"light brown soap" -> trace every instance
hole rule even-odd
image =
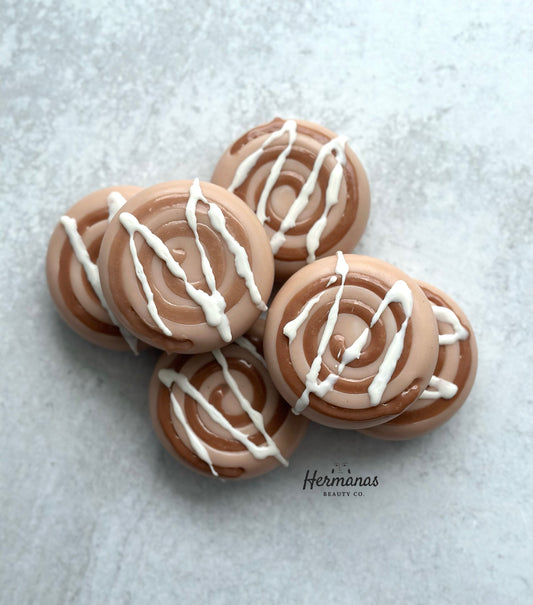
[[[414,402],[428,385],[437,361],[438,349],[437,325],[431,305],[416,281],[394,266],[374,258],[339,253],[335,256],[319,260],[305,267],[292,276],[274,298],[268,314],[264,341],[265,357],[275,385],[294,410],[321,424],[337,428],[356,429],[378,425],[398,416]],[[392,355],[396,354],[389,376],[384,375],[382,365]],[[353,358],[354,344],[359,343],[360,355]],[[345,368],[340,367],[344,358]],[[407,300],[407,304],[398,301]]]
[[[418,282],[437,314],[440,344],[437,364],[431,384],[415,403],[399,416],[384,424],[361,431],[372,437],[393,440],[403,440],[417,437],[435,429],[451,418],[463,404],[472,389],[477,369],[477,344],[470,322],[460,307],[451,297],[434,286],[422,282]]]
[[[234,343],[211,353],[190,356],[163,354],[156,366],[150,384],[150,411],[153,425],[158,438],[169,452],[188,467],[203,474],[228,479],[246,479],[265,473],[285,463],[301,440],[307,427],[307,419],[292,414],[291,409],[280,397],[272,382],[259,349],[246,337],[242,337]],[[261,342],[255,329],[253,341]]]
[[[216,185],[195,180],[166,182],[147,188],[131,199],[114,217],[103,240],[98,264],[101,274],[103,291],[113,312],[126,327],[140,339],[167,352],[197,353],[209,351],[227,344],[244,333],[264,309],[272,288],[274,275],[273,258],[265,233],[254,213],[233,194]]]
[[[359,159],[344,138],[317,124],[300,120],[283,120],[277,117],[272,122],[258,126],[245,133],[224,152],[215,169],[212,181],[235,192],[257,214],[271,242],[275,257],[276,280],[283,280],[306,264],[318,258],[333,254],[338,250],[350,252],[360,239],[367,224],[370,202],[370,192],[366,173]]]
[[[89,194],[69,209],[54,230],[49,243],[46,261],[46,271],[48,286],[53,300],[62,318],[77,333],[91,343],[114,350],[136,349],[137,345],[135,338],[127,334],[117,321],[113,321],[100,299],[97,292],[88,279],[86,270],[77,257],[66,229],[71,228],[76,238],[76,232],[80,238],[82,254],[87,255],[86,262],[93,267],[87,270],[98,276],[96,264],[104,234],[108,226],[110,213],[108,203],[108,196],[116,191],[126,200],[143,189],[135,186],[117,186],[102,189]],[[130,344],[124,339],[125,335]]]

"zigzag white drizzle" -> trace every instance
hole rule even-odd
[[[230,251],[234,257],[234,261],[237,274],[244,280],[250,296],[256,307],[262,311],[267,311],[267,306],[262,299],[251,269],[248,256],[245,250],[227,229],[224,216],[220,208],[215,204],[208,201],[203,195],[199,184],[199,180],[195,179],[191,188],[191,198],[193,193],[203,202],[208,205],[208,217],[214,230],[218,232],[225,241]],[[196,207],[196,200],[193,205]],[[198,237],[196,238],[199,243]]]
[[[365,328],[362,333],[344,352],[336,373],[331,373],[319,384],[314,392],[320,397],[323,397],[334,388],[335,384],[342,374],[346,366],[354,360],[359,358],[363,349],[367,342],[369,333],[369,329]]]
[[[321,216],[312,227],[306,236],[307,262],[315,260],[321,237],[327,223],[327,217],[332,207],[338,203],[338,198],[346,162],[345,149],[347,138],[339,135],[322,146],[314,163],[313,168],[297,197],[287,212],[277,232],[272,235],[270,242],[273,253],[277,253],[286,240],[286,232],[295,227],[298,218],[308,205],[310,196],[315,188],[320,170],[328,155],[335,152],[336,165],[330,174],[325,196],[325,207]],[[293,146],[297,133],[297,123],[293,120],[287,120],[280,129],[272,133],[263,143],[261,147],[241,162],[228,189],[233,192],[243,183],[267,147],[274,141],[289,132],[289,140],[287,145],[277,158],[271,169],[257,205],[256,214],[263,225],[267,219],[266,212],[267,200],[281,173],[284,164]]]
[[[114,216],[126,202],[124,196],[117,191],[114,191],[109,194],[107,199],[108,209],[108,221],[110,222]]]
[[[429,386],[437,390],[424,390],[419,399],[427,399],[436,400],[441,398],[446,399],[454,398],[459,388],[455,384],[451,382],[433,375],[430,380]]]
[[[281,172],[283,165],[291,150],[297,134],[297,123],[293,120],[288,120],[283,125],[281,129],[272,133],[264,142],[259,149],[243,160],[243,161],[238,167],[232,182],[228,188],[229,192],[233,192],[244,182],[262,154],[267,146],[277,139],[281,137],[287,132],[289,133],[289,141],[286,148],[280,153],[273,166],[268,177],[260,197],[256,211],[257,216],[263,225],[267,218],[265,212],[267,200]]]
[[[432,305],[433,312],[438,322],[448,323],[454,330],[453,334],[439,334],[439,345],[441,346],[455,343],[460,340],[466,340],[469,336],[468,330],[462,326],[458,317],[452,310],[446,307],[436,305]],[[424,390],[419,399],[427,399],[436,400],[440,398],[447,399],[451,399],[457,394],[458,386],[451,382],[433,375],[428,386],[437,390]]]
[[[305,378],[305,389],[294,406],[293,412],[299,414],[309,405],[309,394],[313,393],[322,398],[332,389],[348,364],[359,358],[363,349],[367,342],[370,330],[379,319],[386,308],[393,302],[401,303],[405,317],[399,330],[394,336],[387,350],[377,373],[368,389],[371,406],[378,405],[388,384],[403,350],[404,341],[408,322],[412,314],[413,300],[411,291],[403,280],[397,280],[389,290],[380,304],[371,321],[370,328],[365,328],[361,334],[344,352],[336,374],[331,372],[321,383],[317,381],[322,363],[322,357],[331,339],[338,316],[340,301],[344,288],[346,276],[349,268],[341,251],[337,253],[337,264],[334,272],[341,276],[341,283],[337,291],[333,305],[330,309],[326,323],[318,348],[317,353]],[[285,326],[283,332],[289,339],[289,344],[293,340],[299,327],[303,324],[311,309],[323,293],[309,300],[297,317]]]
[[[438,322],[448,323],[454,330],[453,334],[439,334],[439,345],[453,344],[459,340],[466,340],[469,336],[468,330],[461,324],[456,314],[451,309],[442,306],[432,305],[433,310],[435,317]]]
[[[232,336],[228,319],[225,313],[226,301],[221,293],[217,288],[212,268],[198,233],[196,214],[197,203],[201,201],[208,205],[208,217],[214,230],[218,232],[225,241],[234,258],[236,272],[245,282],[252,300],[260,310],[267,310],[256,285],[246,252],[227,229],[224,216],[220,208],[206,199],[201,191],[199,180],[195,179],[190,188],[190,193],[186,208],[186,219],[194,235],[197,248],[201,258],[201,268],[210,292],[205,292],[189,282],[186,274],[179,262],[175,260],[166,245],[147,227],[141,224],[133,214],[123,211],[118,218],[130,236],[130,251],[137,275],[146,298],[148,311],[155,323],[165,335],[171,336],[172,332],[165,324],[159,314],[150,285],[138,256],[134,238],[135,233],[139,233],[146,243],[165,264],[172,274],[183,281],[188,295],[201,307],[208,325],[216,328],[225,342],[231,342]]]
[[[81,265],[91,286],[101,305],[107,312],[111,321],[119,330],[122,336],[132,351],[138,355],[138,342],[136,338],[118,322],[105,300],[101,286],[99,271],[97,265],[91,261],[87,248],[81,236],[78,231],[76,219],[66,215],[61,217],[60,221],[65,231],[77,260]]]
[[[392,375],[403,350],[404,340],[408,322],[412,314],[413,304],[413,299],[411,291],[404,280],[397,280],[393,285],[384,298],[372,319],[370,326],[372,328],[379,319],[384,310],[389,306],[391,302],[397,302],[401,304],[405,315],[405,318],[401,325],[400,329],[394,336],[388,348],[383,361],[380,366],[377,374],[374,378],[368,390],[370,397],[371,406],[378,405]]]
[[[319,394],[320,385],[317,381],[322,362],[322,357],[327,347],[332,335],[338,315],[340,302],[342,295],[346,278],[349,268],[342,253],[343,252],[337,251],[337,261],[335,269],[335,273],[341,276],[341,283],[336,293],[333,305],[330,309],[324,330],[318,347],[317,354],[312,363],[305,380],[305,389],[293,408],[294,413],[299,414],[309,405],[309,396],[311,392]]]
[[[296,336],[298,330],[306,320],[313,307],[317,304],[322,296],[326,290],[325,290],[320,293],[312,298],[307,302],[302,310],[296,318],[291,321],[286,323],[283,329],[283,334],[288,337],[290,345]]]
[[[208,452],[202,441],[198,437],[188,422],[180,405],[172,392],[172,387],[174,383],[187,395],[193,398],[216,423],[229,432],[231,436],[245,446],[256,459],[262,460],[270,456],[275,457],[283,466],[288,466],[288,463],[271,437],[266,431],[262,414],[253,408],[251,402],[244,397],[229,369],[226,358],[220,349],[216,349],[212,353],[220,367],[227,385],[257,430],[262,434],[266,441],[265,445],[258,446],[251,441],[247,435],[233,426],[220,411],[215,408],[191,383],[185,375],[172,369],[163,369],[159,371],[158,376],[160,380],[169,390],[174,413],[182,425],[194,451],[203,461],[207,463],[213,475],[218,476]],[[246,341],[246,350],[255,350],[255,356],[259,355],[251,342],[241,337],[240,342]]]
[[[307,263],[315,260],[315,253],[319,245],[320,237],[325,227],[330,209],[338,202],[338,197],[343,175],[343,167],[346,161],[344,149],[347,139],[341,136],[333,139],[323,145],[316,159],[312,170],[298,195],[287,212],[277,232],[273,234],[270,241],[273,254],[277,253],[286,240],[285,233],[294,227],[298,218],[308,205],[310,196],[315,189],[320,169],[329,153],[335,150],[337,164],[330,174],[326,194],[326,204],[322,215],[306,236],[306,246],[308,253]]]

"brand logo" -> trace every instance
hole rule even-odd
[[[313,470],[307,469],[303,482],[302,491],[313,490],[319,491],[324,497],[340,497],[351,496],[360,497],[365,495],[365,490],[360,488],[373,488],[379,486],[379,480],[378,476],[368,476],[358,475],[352,472],[347,463],[336,463],[328,472],[320,472],[316,469]],[[349,488],[342,490],[338,488]]]

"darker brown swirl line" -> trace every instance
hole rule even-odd
[[[376,406],[358,409],[345,408],[334,405],[310,393],[309,404],[311,408],[325,415],[344,420],[361,421],[397,415],[417,399],[426,384],[420,379],[415,379],[409,387],[395,397]],[[288,339],[283,334],[283,327],[298,314],[307,302],[326,288],[329,280],[327,276],[315,281],[301,290],[287,304],[278,329],[276,344],[276,351],[282,376],[295,395],[299,397],[306,387],[302,379],[296,372],[291,360],[291,346]],[[305,324],[303,338],[303,351],[307,364],[311,366],[318,350],[320,330],[326,322],[329,311],[333,303],[323,305],[317,302],[317,307],[312,310]],[[386,328],[381,317],[370,330],[370,343],[363,351],[360,357],[351,362],[347,367],[358,368],[364,367],[378,359],[383,352],[386,344]],[[389,288],[376,278],[351,271],[347,275],[345,285],[360,287],[373,292],[383,300]],[[341,375],[335,384],[334,389],[343,393],[360,394],[367,391],[376,374],[372,373],[362,379],[348,378]],[[360,317],[369,327],[376,309],[372,309],[363,302],[342,297],[339,307],[340,313],[347,313]],[[409,322],[406,331],[403,350],[390,380],[392,380],[401,373],[409,357],[412,344],[412,326]],[[332,338],[329,344],[330,351],[334,359],[339,359],[346,347],[344,339]],[[392,303],[389,308],[393,314],[397,331],[406,317],[400,303]],[[336,372],[336,368],[328,368],[323,360],[318,378],[322,382],[329,375]]]
[[[172,275],[164,262],[157,258],[156,264],[161,270],[160,276],[153,273],[154,252],[140,237],[138,247],[138,257],[152,288],[156,307],[163,321],[167,320],[190,326],[206,322],[203,310],[191,301],[183,281]],[[228,266],[227,245],[210,224],[205,205],[201,201],[196,210],[198,233],[216,278],[219,290],[226,302],[225,312],[230,311],[247,293],[245,282]],[[166,244],[172,240],[188,240],[194,242],[194,235],[185,217],[185,209],[189,196],[188,190],[179,195],[165,196],[150,201],[135,212],[136,219],[148,228]],[[109,279],[113,286],[114,299],[120,301],[127,301],[133,288],[143,298],[142,286],[137,279],[134,283],[124,278],[119,261],[123,255],[129,257],[129,234],[123,229],[116,234],[108,254],[114,260],[109,269]],[[177,337],[166,337],[159,329],[149,327],[130,305],[125,304],[120,306],[133,332],[145,334],[157,342],[160,348],[170,347],[181,352],[186,352],[194,345],[190,339],[183,338],[176,348]],[[250,245],[247,233],[237,217],[232,215],[227,209],[222,208],[228,230],[250,257]],[[210,292],[204,276],[199,279],[190,281],[195,288]],[[173,221],[158,223],[158,216],[164,212],[173,214]],[[229,269],[235,274],[231,280],[224,280]],[[166,298],[161,291],[162,286],[170,292]],[[198,250],[193,253],[198,257]]]
[[[356,170],[348,158],[343,168],[347,195],[341,201],[344,207],[343,214],[335,228],[321,237],[316,256],[320,256],[334,248],[337,242],[344,238],[356,220],[359,204],[359,185]],[[315,152],[304,148],[297,138],[276,183],[276,187],[289,186],[298,194],[305,183],[305,176],[287,167],[287,160],[293,160],[311,172],[317,156]],[[265,150],[241,186],[235,189],[235,194],[243,200],[252,200],[256,209],[267,179],[266,175],[253,190],[251,183],[254,176],[266,164],[274,162],[287,146],[278,144],[271,144]],[[317,186],[320,192],[320,202],[312,209],[312,213],[306,217],[299,217],[295,226],[287,232],[287,236],[307,234],[309,230],[321,217],[326,204],[325,198],[330,174],[324,163],[318,173]],[[270,123],[254,128],[235,142],[229,152],[234,155],[248,143],[258,137],[279,130],[284,124],[283,120],[277,118]],[[294,248],[284,244],[276,254],[276,259],[284,261],[305,261],[308,254],[305,247]],[[306,135],[323,145],[332,139],[313,129],[299,123],[297,129],[298,135]],[[274,231],[278,230],[284,217],[277,213],[271,204],[267,202],[266,209],[267,223]]]
[[[79,299],[73,287],[70,271],[71,264],[75,263],[80,274],[84,289],[85,296],[99,306],[100,302],[88,280],[84,270],[77,260],[70,241],[67,237],[60,251],[58,274],[58,285],[59,291],[65,303],[74,317],[80,321],[92,331],[113,336],[118,339],[122,338],[119,328],[111,322],[103,322],[89,313],[87,310],[85,301]],[[77,221],[77,230],[82,238],[87,229],[91,228],[97,231],[96,237],[91,241],[87,248],[91,261],[96,263],[101,243],[108,221],[108,208],[98,208]]]
[[[158,391],[157,408],[157,418],[166,437],[178,456],[191,466],[207,475],[211,475],[209,465],[197,456],[183,441],[178,434],[172,420],[172,403],[170,397],[170,390],[162,386]],[[212,374],[220,370],[218,363],[213,360],[203,365],[189,378],[192,385],[206,396],[209,402],[224,415],[234,428],[244,428],[251,424],[250,418],[244,411],[234,414],[230,414],[222,409],[222,398],[229,388],[225,382],[211,386],[207,395],[204,386]],[[212,432],[203,422],[199,410],[199,405],[191,396],[185,395],[183,407],[187,420],[194,432],[202,442],[220,451],[241,452],[247,450],[243,444],[230,436],[226,438]],[[236,352],[230,355],[226,350],[225,355],[230,371],[239,373],[249,382],[253,395],[251,402],[252,408],[264,414],[267,401],[266,387],[262,375],[250,361],[236,357]],[[285,421],[290,412],[289,405],[276,405],[271,418],[265,418],[265,431],[271,436],[275,435]],[[214,468],[221,478],[238,478],[246,472],[243,467],[227,467],[214,464]],[[184,356],[177,356],[170,368],[178,372],[182,369],[188,358]],[[264,437],[258,430],[248,438],[254,444],[260,446],[267,442]]]

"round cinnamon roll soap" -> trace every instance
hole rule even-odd
[[[254,128],[243,135],[224,152],[212,176],[212,181],[234,192],[255,211],[267,234],[275,257],[276,279],[284,279],[306,264],[339,250],[350,252],[361,237],[368,219],[370,200],[369,184],[362,164],[343,136],[338,136],[322,126],[302,120],[282,120],[277,118],[271,122]]]
[[[256,216],[233,194],[211,183],[203,183],[197,180],[162,183],[145,189],[124,205],[111,222],[104,238],[98,263],[101,274],[103,291],[113,312],[130,331],[151,345],[169,352],[200,353],[228,344],[247,330],[264,309],[273,284],[273,258],[267,238]]]
[[[115,350],[126,350],[130,348],[137,353],[137,339],[122,326],[109,308],[102,291],[99,271],[96,263],[99,255],[102,239],[112,217],[122,204],[143,188],[132,186],[117,186],[98,190],[81,199],[62,216],[51,237],[48,248],[46,263],[46,271],[48,286],[53,300],[61,316],[68,325],[81,336],[94,344]]]
[[[439,352],[437,364],[428,387],[423,391],[418,400],[399,416],[388,422],[362,431],[371,437],[394,440],[403,440],[420,436],[440,426],[452,417],[462,405],[470,393],[475,377],[477,366],[477,347],[475,337],[467,317],[455,301],[436,287],[423,282],[418,282],[432,305],[433,311],[438,323],[439,335]]]
[[[273,300],[267,318],[264,344],[266,361],[275,385],[297,414],[301,413],[317,423],[339,428],[363,428],[380,424],[397,416],[415,401],[428,385],[437,361],[438,347],[437,327],[431,305],[415,280],[390,264],[377,259],[338,252],[336,256],[319,260],[303,268],[290,278]]]
[[[150,411],[153,425],[159,439],[169,452],[190,468],[203,474],[231,479],[251,478],[269,471],[281,465],[287,465],[287,460],[303,437],[307,424],[306,419],[292,414],[291,409],[280,397],[271,380],[260,352],[247,337],[240,337],[234,344],[200,355],[163,355],[157,364],[150,385]]]

